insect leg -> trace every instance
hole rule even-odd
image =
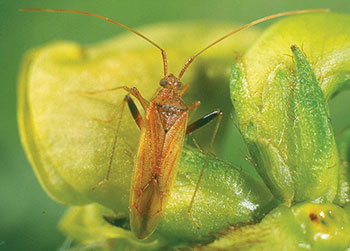
[[[123,98],[122,106],[117,126],[115,133],[112,149],[110,156],[106,175],[104,179],[97,184],[91,189],[95,190],[98,187],[108,182],[110,175],[112,164],[118,137],[122,119],[123,113],[124,113],[125,103],[127,103],[130,111],[135,121],[139,128],[141,128],[143,121],[142,117],[140,113],[132,99],[131,99],[129,95],[126,95],[124,99]]]
[[[113,91],[121,89],[123,89],[135,97],[139,101],[145,111],[147,109],[149,105],[149,101],[148,101],[144,98],[142,96],[136,87],[128,88],[130,87],[124,86],[119,86],[117,87],[105,89],[100,90],[88,91],[83,92],[83,93],[90,94],[96,94],[100,93]]]
[[[115,150],[118,137],[119,131],[121,124],[122,118],[124,111],[125,106],[126,98],[124,98],[122,104],[120,115],[118,121],[117,127],[115,133],[112,149],[109,160],[109,162],[106,175],[105,178],[93,187],[92,186],[92,190],[94,190],[98,187],[104,184],[109,181],[110,174],[113,158]]]
[[[218,118],[216,126],[214,130],[210,144],[209,149],[206,154],[206,158],[202,168],[200,172],[198,180],[188,208],[187,212],[189,216],[197,227],[198,229],[199,227],[191,213],[191,211],[196,194],[198,191],[200,182],[204,172],[209,160],[209,156],[213,146],[216,135],[222,119],[223,113],[219,110],[217,110],[209,114],[194,122],[187,127],[186,134],[190,134],[191,133],[197,129],[205,125],[215,118]]]
[[[186,132],[186,136],[187,135],[198,129],[207,124],[211,121],[217,117],[219,117],[219,121],[221,122],[222,113],[220,110],[216,110],[216,111],[210,113],[206,115],[194,122],[187,126]],[[215,133],[216,135],[216,132]]]
[[[143,123],[143,119],[141,115],[134,102],[128,94],[126,97],[125,95],[125,99],[128,105],[130,111],[136,123],[140,130],[141,128]]]
[[[120,109],[115,109],[113,113],[110,118],[106,120],[95,118],[93,118],[93,120],[101,123],[105,123],[108,124],[112,122],[118,114],[119,110]]]
[[[191,120],[198,108],[201,103],[200,101],[197,101],[193,103],[188,107],[189,110],[193,110],[191,114],[188,119],[189,120]]]
[[[187,91],[190,86],[191,85],[187,83],[187,84],[184,85],[183,88],[180,93],[180,96],[184,96],[182,95]]]

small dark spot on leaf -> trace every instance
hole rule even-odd
[[[310,213],[309,216],[310,220],[314,222],[318,222],[317,223],[319,222],[318,219],[317,215],[314,213]]]

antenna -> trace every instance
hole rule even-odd
[[[295,14],[299,14],[315,12],[327,12],[330,10],[326,9],[310,9],[308,10],[292,11],[279,13],[258,19],[248,24],[244,25],[237,29],[230,32],[207,46],[195,54],[190,58],[188,60],[183,67],[178,77],[178,80],[180,80],[184,73],[194,60],[197,57],[205,51],[212,47],[223,40],[236,33],[247,28],[265,21],[283,16],[285,16]]]
[[[150,39],[135,30],[124,25],[107,17],[106,17],[96,14],[83,11],[72,10],[62,9],[51,9],[31,8],[22,8],[18,10],[21,11],[30,11],[51,12],[56,12],[73,13],[91,16],[99,18],[112,23],[121,27],[135,34],[148,42],[160,50],[162,55],[163,61],[164,71],[164,75],[166,78],[167,74],[167,59],[165,50],[163,49],[158,45]]]
[[[230,32],[207,46],[195,54],[187,60],[178,76],[179,81],[183,75],[188,68],[195,59],[196,58],[205,51],[212,47],[223,40],[240,31],[265,21],[283,16],[298,14],[317,12],[328,12],[328,9],[312,9],[308,10],[304,10],[284,12],[272,15],[262,18],[256,20],[237,29]],[[167,59],[165,50],[158,45],[150,39],[133,29],[122,24],[107,17],[96,14],[83,11],[72,10],[62,9],[52,9],[30,8],[22,8],[18,11],[29,11],[52,12],[58,12],[73,13],[91,16],[99,18],[112,23],[121,27],[135,34],[148,42],[160,50],[162,55],[164,70],[164,76],[167,77]]]

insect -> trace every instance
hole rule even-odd
[[[91,13],[81,11],[50,9],[20,9],[24,11],[63,12],[75,13],[97,17],[117,25],[139,36],[160,50],[163,58],[164,76],[159,83],[161,87],[154,99],[147,101],[136,88],[130,88],[126,86],[121,86],[107,90],[93,91],[91,93],[123,89],[129,94],[124,97],[123,108],[126,103],[134,119],[141,132],[133,173],[130,200],[130,223],[132,232],[140,239],[145,239],[154,232],[162,216],[162,212],[170,195],[175,178],[185,136],[205,125],[214,119],[218,118],[216,127],[213,134],[211,144],[212,145],[222,117],[221,111],[217,110],[188,125],[189,112],[196,109],[200,105],[199,101],[187,106],[182,99],[183,95],[190,86],[181,84],[181,78],[195,59],[202,53],[226,38],[242,30],[261,22],[282,16],[313,12],[323,12],[328,10],[320,9],[295,11],[280,13],[259,19],[243,26],[229,33],[210,44],[192,56],[184,65],[178,76],[168,73],[166,52],[150,39],[130,28],[106,17]],[[117,143],[118,130],[117,129],[112,149],[105,179],[98,183],[94,188],[102,185],[109,180],[113,157]],[[208,152],[192,197],[188,211],[191,218],[195,222],[191,214],[191,210],[199,184],[209,157]],[[131,96],[137,99],[145,112],[144,118],[137,108]]]

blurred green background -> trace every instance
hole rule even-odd
[[[107,16],[131,27],[137,27],[144,24],[182,20],[195,20],[224,21],[246,23],[260,17],[284,11],[313,8],[329,8],[333,11],[345,13],[350,13],[350,0],[324,0],[310,1],[300,0],[288,1],[266,0],[225,0],[215,1],[209,0],[193,1],[179,0],[175,1],[141,0],[118,1],[114,0],[62,0],[58,1],[38,0],[2,0],[0,4],[0,65],[2,81],[0,85],[1,118],[0,129],[0,161],[1,165],[0,174],[0,250],[54,250],[60,247],[65,241],[65,237],[60,234],[56,228],[57,221],[63,213],[65,207],[51,200],[40,187],[22,149],[18,133],[16,118],[16,83],[21,60],[24,54],[28,49],[39,46],[54,40],[72,40],[84,44],[92,43],[112,37],[124,31],[100,20],[71,14],[27,13],[17,12],[18,8],[61,8],[83,10]],[[350,106],[348,92],[339,95],[331,104],[332,120],[336,131],[349,124],[348,111]]]

